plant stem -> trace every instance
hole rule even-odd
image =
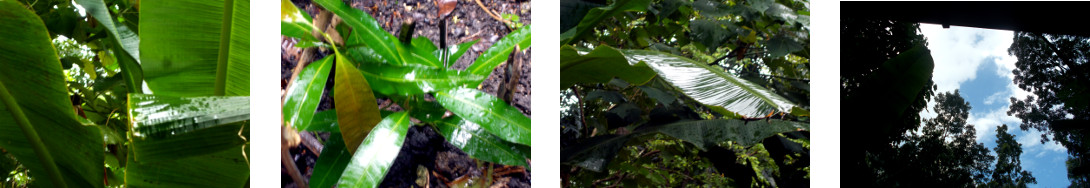
[[[67,187],[60,173],[58,168],[49,152],[40,138],[36,131],[23,112],[22,109],[3,83],[0,81],[0,98],[11,114],[14,118],[16,122],[23,131],[34,150],[40,161],[46,168],[46,170],[56,187]]]
[[[226,77],[228,65],[228,58],[230,51],[230,43],[232,20],[233,0],[224,0],[223,16],[220,40],[216,79],[214,87],[214,95],[219,96],[225,96]]]

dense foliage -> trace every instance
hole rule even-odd
[[[339,0],[314,0],[323,10],[314,19],[287,0],[282,0],[281,31],[282,35],[297,39],[300,47],[334,51],[329,56],[310,62],[303,60],[299,63],[305,66],[293,79],[284,98],[283,115],[285,126],[304,131],[319,131],[339,133],[324,143],[330,147],[323,150],[309,182],[310,187],[366,187],[409,186],[388,184],[383,181],[394,164],[410,126],[428,126],[445,137],[447,141],[477,159],[500,164],[528,167],[531,141],[530,119],[502,99],[476,89],[489,75],[513,53],[530,49],[530,25],[519,26],[495,43],[464,70],[457,70],[450,67],[475,41],[439,48],[427,37],[395,36],[383,30],[378,22],[368,13],[351,7]],[[333,110],[316,112],[329,77],[333,77]],[[344,21],[345,28],[330,22],[330,13]],[[376,101],[383,98],[389,101],[380,107]],[[302,187],[309,185],[297,178],[296,183]],[[397,111],[389,111],[392,104],[401,108]],[[474,182],[488,184],[483,180],[469,180]]]
[[[561,115],[561,175],[563,185],[580,187],[605,186],[774,186],[797,187],[809,185],[809,78],[808,1],[617,0],[613,1],[561,1]]]
[[[3,186],[26,187],[244,187],[249,179],[248,141],[249,133],[249,0],[209,1],[133,1],[127,0],[21,1],[1,0],[0,5],[0,52],[0,95],[4,106],[0,118],[0,177],[7,181]]]
[[[1072,186],[1085,185],[1090,176],[1090,167],[1082,164],[1090,164],[1090,144],[1087,137],[1090,131],[1086,126],[1090,121],[1090,98],[1086,97],[1090,94],[1090,64],[1087,59],[1090,48],[1089,38],[1085,36],[1060,35],[1025,32],[1015,32],[1014,41],[1008,51],[1012,55],[1017,57],[1014,82],[1022,89],[1035,95],[1020,100],[1012,97],[1008,114],[1022,119],[1021,130],[1034,129],[1049,133],[1042,135],[1042,142],[1055,141],[1066,147],[1070,158],[1067,162],[1069,177],[1072,181]]]

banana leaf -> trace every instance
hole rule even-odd
[[[140,23],[140,57],[144,70],[144,75],[149,88],[157,95],[192,96],[207,96],[216,95],[217,91],[225,90],[223,94],[238,95],[248,95],[249,90],[248,39],[248,0],[179,0],[175,1],[146,1],[141,3]],[[216,58],[225,53],[227,58]],[[234,2],[229,6],[225,6],[225,2]]]
[[[97,127],[83,125],[77,118],[65,86],[65,78],[57,52],[53,47],[48,31],[40,18],[17,1],[0,1],[0,36],[5,37],[0,42],[0,82],[5,91],[0,94],[4,101],[0,106],[0,147],[30,171],[30,176],[37,180],[32,182],[32,187],[102,187],[104,174],[103,167],[105,149],[102,135]]]

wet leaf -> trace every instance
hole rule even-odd
[[[342,174],[352,158],[352,153],[349,153],[340,134],[331,134],[323,147],[321,154],[313,168],[312,174],[309,180],[310,187],[321,188],[334,186],[340,178]]]
[[[460,88],[436,93],[436,100],[449,110],[460,117],[479,125],[486,130],[504,140],[529,146],[531,142],[530,119],[513,107],[493,96],[476,89]]]
[[[312,120],[309,126],[306,126],[302,129],[297,129],[304,131],[315,131],[326,132],[339,133],[340,131],[338,123],[337,113],[335,109],[329,110],[318,112],[314,115]]]
[[[17,1],[0,1],[0,15],[4,15],[0,22],[0,35],[4,38],[0,42],[0,82],[9,92],[10,97],[19,105],[15,107],[0,104],[0,147],[31,172],[30,175],[36,179],[30,187],[56,187],[55,182],[63,181],[69,187],[101,187],[104,174],[103,169],[104,155],[103,138],[98,128],[90,126],[82,126],[73,109],[65,83],[65,78],[57,52],[53,47],[48,31],[39,17]],[[18,126],[12,109],[19,108],[26,119],[36,132],[52,159],[62,179],[52,179],[43,160],[38,156],[23,129]],[[1,159],[8,155],[0,154]]]
[[[193,156],[208,154],[231,148],[236,148],[245,143],[245,139],[239,133],[250,117],[249,97],[179,97],[136,94],[128,94],[128,106],[131,124],[131,141],[135,160],[143,162],[149,162],[178,159]]]
[[[464,70],[474,74],[487,76],[499,65],[506,62],[515,47],[530,40],[531,36],[531,26],[528,25],[524,27],[516,29],[492,45],[488,50],[484,52],[476,59],[472,65],[469,66]],[[522,46],[524,50],[530,46],[526,45]]]
[[[449,143],[461,149],[474,158],[486,161],[507,165],[527,166],[526,159],[530,157],[530,147],[523,145],[516,144],[505,141],[481,128],[481,126],[469,121],[464,120],[459,117],[452,117],[438,124],[438,132],[444,136]]]
[[[349,60],[339,53],[336,56],[336,69],[333,95],[337,113],[339,126],[349,152],[355,152],[361,141],[367,136],[369,131],[380,121],[379,111],[375,97],[368,82],[360,72]]]
[[[411,44],[412,61],[420,64],[424,64],[430,67],[438,67],[442,65],[441,61],[440,61],[438,56],[435,55],[436,52],[439,52],[438,47],[433,44],[431,40],[425,37],[417,37],[412,39]]]
[[[405,65],[408,61],[411,55],[407,50],[402,50],[407,48],[402,46],[395,36],[383,30],[377,21],[367,13],[349,6],[338,0],[315,0],[314,3],[318,4],[343,19],[344,23],[353,28],[352,36],[349,41],[345,41],[347,46],[351,43],[362,43],[379,55],[387,63],[398,65]]]
[[[329,76],[330,71],[334,64],[334,56],[329,56],[320,60],[313,62],[302,69],[285,95],[282,110],[284,121],[289,125],[298,130],[307,130],[315,116],[315,112],[318,107],[320,101]]]
[[[397,112],[386,117],[374,127],[360,145],[358,151],[354,153],[350,161],[338,182],[338,187],[363,188],[373,188],[379,185],[396,158],[401,148],[408,130],[412,124],[406,112]]]
[[[359,70],[372,86],[375,91],[383,95],[396,95],[409,96],[446,90],[463,87],[474,87],[484,81],[485,76],[477,75],[462,71],[437,68],[423,67],[406,67],[391,65],[364,64],[360,66]]]
[[[641,85],[648,82],[655,76],[655,72],[643,63],[639,63],[634,66],[630,64],[621,52],[613,48],[606,46],[601,46],[588,53],[578,51],[574,48],[570,46],[565,46],[561,48],[560,79],[560,88],[563,89],[578,83],[584,84],[603,83],[608,82],[613,78],[619,78],[636,85]]]
[[[451,46],[447,48],[449,56],[449,61],[454,62],[455,62],[469,49],[475,44],[479,41],[479,39],[475,39],[475,40],[469,42],[461,43],[463,44],[451,45]],[[438,50],[435,54],[437,57],[441,56]]]

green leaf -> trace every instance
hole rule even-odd
[[[337,52],[336,57],[336,69],[334,87],[334,98],[338,119],[339,126],[349,152],[355,153],[356,150],[372,128],[380,121],[379,111],[375,97],[368,82],[364,77],[349,60]]]
[[[625,135],[619,135],[611,134],[592,137],[584,141],[561,149],[561,154],[560,159],[562,164],[574,165],[588,169],[596,172],[600,172],[615,158],[616,154],[625,144],[629,140],[635,136],[631,134]]]
[[[281,34],[285,36],[303,39],[303,40],[316,41],[320,41],[311,34],[315,29],[308,14],[299,9],[289,0],[281,0]]]
[[[530,40],[531,36],[531,25],[526,26],[513,31],[492,45],[488,50],[484,52],[476,59],[472,65],[468,66],[465,70],[474,74],[487,76],[500,64],[507,61],[508,58],[517,45]]]
[[[316,112],[329,76],[330,71],[334,64],[334,60],[333,56],[329,56],[320,60],[313,62],[302,69],[285,95],[282,110],[284,121],[289,125],[299,130],[307,130],[315,116]]]
[[[474,158],[482,160],[501,164],[510,165],[527,166],[526,159],[530,157],[530,148],[526,146],[512,143],[503,140],[498,137],[487,132],[478,125],[472,122],[464,120],[459,117],[453,117],[442,122],[437,126],[439,133],[443,135],[449,143],[461,149]]]
[[[363,64],[359,68],[359,70],[372,86],[375,91],[383,95],[396,95],[409,96],[448,90],[455,88],[466,87],[474,87],[484,81],[485,76],[473,74],[463,71],[424,67],[405,67],[393,65]]]
[[[406,109],[405,110],[409,112],[410,116],[422,122],[429,123],[438,123],[442,121],[443,117],[447,111],[443,106],[436,102],[432,101],[426,101],[423,96],[411,96],[407,101]]]
[[[631,65],[621,52],[613,48],[606,46],[600,46],[588,53],[581,52],[570,46],[563,46],[561,49],[560,88],[563,89],[578,83],[584,84],[603,83],[608,82],[613,78],[619,78],[633,84],[640,85],[648,82],[655,76],[655,72],[643,63],[637,63],[635,66]]]
[[[571,38],[566,41],[562,41],[562,44],[569,44],[582,38],[593,32],[593,28],[597,26],[601,21],[615,16],[623,12],[636,11],[642,11],[646,10],[650,3],[650,0],[618,0],[606,7],[602,7],[591,9],[583,18],[575,28],[575,32],[572,38]]]
[[[405,139],[408,129],[412,124],[408,115],[406,112],[399,112],[390,115],[383,119],[371,132],[359,147],[359,150],[353,154],[352,158],[338,182],[338,187],[351,188],[373,188],[379,185],[396,158]]]
[[[425,37],[416,37],[411,40],[411,50],[414,62],[424,64],[430,67],[438,67],[442,66],[442,62],[440,61],[439,56],[434,55],[439,51],[437,46],[434,45],[431,40]]]
[[[704,63],[667,53],[655,51],[637,50],[621,50],[630,64],[645,63],[658,73],[664,80],[688,96],[717,112],[726,115],[736,114],[746,117],[763,117],[774,111],[787,112],[796,105],[769,90],[733,75],[727,74],[719,68],[710,67]]]
[[[709,51],[714,51],[728,41],[728,39],[733,39],[738,34],[720,25],[725,25],[725,27],[736,27],[732,23],[701,19],[690,22],[691,35],[690,36],[693,40],[705,45]]]
[[[886,87],[881,91],[877,91],[876,95],[888,97],[889,106],[881,109],[887,110],[885,114],[896,115],[888,117],[901,117],[905,112],[912,102],[916,101],[919,92],[930,86],[928,84],[933,73],[934,66],[934,62],[927,47],[923,45],[918,45],[883,63],[878,72],[875,76],[884,83],[896,83],[899,87]]]
[[[326,132],[339,133],[340,131],[338,123],[337,113],[335,109],[333,110],[328,110],[319,112],[314,115],[310,125],[309,125],[297,130],[308,131],[317,131]]]
[[[154,162],[139,162],[130,157],[127,163],[125,177],[125,187],[244,187],[249,179],[249,161],[242,146],[209,154],[173,160]],[[102,171],[102,165],[98,164],[98,171]],[[99,177],[97,182],[101,184],[103,178]]]
[[[331,187],[335,185],[352,158],[352,154],[346,149],[343,139],[339,134],[332,134],[326,142],[322,149],[321,154],[313,168],[312,174],[309,180],[310,187],[320,188]]]
[[[791,121],[773,120],[766,120],[751,121],[747,122],[742,120],[709,120],[687,121],[661,125],[648,125],[638,128],[635,132],[643,133],[658,132],[692,143],[698,148],[702,150],[715,145],[720,142],[727,141],[732,141],[746,146],[750,146],[760,142],[765,138],[781,133],[786,132],[797,131],[798,129],[809,130],[809,125],[805,123]]]
[[[463,44],[452,45],[447,48],[449,56],[448,60],[452,62],[452,63],[457,61],[463,54],[475,44],[479,41],[479,39],[475,39],[475,40],[469,42],[461,43]],[[436,52],[435,56],[440,56],[439,52]]]
[[[126,80],[130,92],[137,92],[141,90],[142,85],[141,81],[145,78],[141,67],[141,47],[140,49],[141,40],[139,36],[127,26],[120,24],[115,24],[114,19],[110,16],[110,12],[107,8],[103,0],[77,0],[75,2],[85,9],[88,15],[93,18],[108,30],[110,40],[104,42],[111,45],[119,63]]]
[[[793,52],[799,51],[804,49],[805,47],[800,44],[792,39],[786,36],[782,35],[777,35],[769,40],[766,45],[769,49],[769,55],[773,57],[782,57]]]
[[[131,124],[131,141],[135,160],[143,162],[151,162],[176,159],[212,153],[231,148],[236,148],[247,141],[239,133],[250,117],[249,97],[179,97],[138,94],[128,94],[128,106]]]
[[[227,7],[227,14],[231,14],[231,29],[224,29],[225,0],[179,0],[177,1],[148,1],[141,4],[140,23],[140,57],[148,87],[157,95],[192,96],[209,96],[215,93],[216,84],[220,53],[228,53],[228,65],[222,68],[232,79],[224,84],[224,88],[232,88],[230,94],[239,95],[248,93],[248,47],[248,37],[229,37],[227,41],[222,41],[221,34],[224,30],[231,32],[229,36],[248,36],[248,21],[242,21],[248,19],[248,2],[242,0],[232,3],[237,7]],[[221,43],[230,43],[226,49],[221,49]]]
[[[358,9],[356,9],[345,4],[340,0],[318,0],[313,1],[343,19],[344,23],[352,27],[353,31],[348,43],[356,42],[366,44],[367,47],[372,49],[388,63],[399,65],[404,65],[409,62],[409,53],[402,44],[398,41],[396,37],[382,29],[377,21],[368,14]]]
[[[38,187],[59,187],[63,185],[75,187],[102,187],[104,154],[102,135],[97,127],[82,126],[74,111],[65,86],[65,79],[59,58],[43,22],[23,5],[15,1],[0,1],[0,35],[5,37],[0,41],[0,82],[10,93],[6,94],[19,106],[0,105],[0,147],[30,171],[30,175],[36,179],[31,186]],[[16,122],[15,110],[21,111],[23,121],[32,127],[40,141],[33,141]],[[39,156],[35,145],[46,152],[41,153],[50,156],[52,162]]]
[[[493,96],[476,89],[461,88],[442,92],[438,92],[435,97],[438,102],[455,114],[467,120],[480,125],[486,130],[502,139],[507,141],[530,146],[531,142],[530,119],[513,107]]]

